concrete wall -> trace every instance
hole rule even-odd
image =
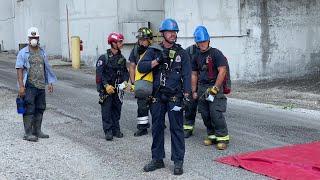
[[[232,79],[237,80],[247,80],[251,81],[272,78],[301,76],[315,71],[319,72],[320,66],[320,1],[312,0],[305,1],[293,0],[285,0],[281,1],[275,0],[218,0],[214,1],[206,0],[189,0],[187,4],[185,0],[176,0],[174,1],[166,1],[165,8],[165,16],[174,18],[177,20],[181,30],[178,35],[180,39],[177,41],[185,47],[193,43],[191,36],[196,25],[202,24],[208,27],[211,37],[211,45],[218,48],[228,57],[231,70]],[[249,37],[246,35],[248,30],[250,31]]]
[[[252,0],[247,1],[243,0],[241,4],[241,12],[243,12],[242,23],[244,27],[252,29],[252,35],[246,40],[244,45],[245,49],[243,56],[245,57],[246,61],[241,62],[242,66],[249,67],[249,69],[242,69],[242,73],[238,74],[240,79],[263,79],[283,77],[293,77],[315,72],[319,72],[320,66],[320,13],[320,1],[313,0],[303,1],[293,0],[273,1],[262,0],[258,1]]]
[[[14,42],[13,23],[12,23],[15,16],[13,9],[13,5],[15,5],[10,1],[12,0],[1,0],[0,3],[0,40],[1,50],[14,50],[15,48]]]
[[[2,0],[0,11],[0,40],[3,40],[6,49],[18,49],[18,43],[26,42],[26,30],[31,26],[37,26],[41,34],[41,45],[45,46],[49,54],[62,56],[68,58],[68,42],[66,14],[66,5],[69,10],[69,18],[70,36],[80,36],[84,43],[84,50],[81,57],[88,65],[94,65],[98,55],[102,54],[109,47],[106,42],[107,35],[112,31],[129,32],[125,27],[124,23],[142,22],[149,21],[153,30],[157,32],[160,22],[166,17],[177,19],[180,29],[178,42],[185,48],[193,43],[192,35],[195,27],[202,24],[208,27],[211,37],[211,45],[221,50],[229,58],[232,80],[247,80],[251,81],[272,78],[301,76],[309,73],[320,72],[320,1],[314,0],[301,1],[297,0],[178,0],[171,1],[147,0],[60,0],[25,0],[17,2],[16,0]],[[124,56],[128,57],[132,44],[126,44],[123,51]],[[136,35],[127,33],[125,38],[129,39]]]
[[[117,31],[123,32],[121,24],[125,22],[146,21],[151,22],[151,26],[154,30],[159,24],[164,15],[164,11],[151,5],[146,7],[141,7],[142,0],[93,0],[89,1],[83,0],[60,0],[61,44],[63,57],[68,58],[68,44],[66,6],[68,6],[69,16],[69,26],[70,36],[79,36],[83,40],[84,50],[82,53],[82,59],[87,64],[94,65],[99,55],[104,53],[109,46],[106,41],[107,36],[110,32]],[[125,45],[123,53],[127,58],[133,45]],[[147,4],[150,4],[150,1],[146,1]]]
[[[246,28],[241,26],[241,17],[240,4],[239,0],[214,0],[216,1],[208,0],[189,0],[187,4],[185,0],[177,0],[173,1],[166,1],[165,7],[166,17],[170,17],[177,20],[180,30],[178,34],[178,41],[184,48],[194,43],[193,38],[193,33],[196,26],[201,25],[205,25],[207,28],[211,37],[211,46],[220,49],[228,59],[231,71],[231,75],[232,79],[239,79],[244,78],[244,66],[242,62],[246,61],[244,57],[244,53],[246,38]]]
[[[60,37],[60,33],[59,10],[58,12],[59,6],[59,2],[55,0],[26,0],[18,2],[16,0],[12,0],[15,4],[15,14],[16,16],[14,20],[15,47],[18,47],[18,44],[27,42],[27,32],[28,28],[34,26],[39,29],[40,39],[40,43],[42,47],[44,47],[49,55],[61,55]]]

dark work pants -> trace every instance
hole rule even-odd
[[[183,127],[183,111],[171,111],[175,105],[181,107],[181,100],[179,103],[169,102],[164,103],[159,100],[151,105],[152,125],[152,134],[153,140],[151,149],[152,153],[152,159],[159,160],[165,158],[164,141],[165,117],[166,112],[168,112],[169,122],[170,122],[171,144],[171,161],[183,161],[185,152],[185,145]]]
[[[104,132],[106,133],[111,130],[113,132],[121,131],[120,130],[120,126],[119,122],[121,114],[121,110],[122,104],[117,94],[118,93],[115,93],[111,95],[108,95],[104,102],[101,105],[102,120],[103,128]]]
[[[227,99],[223,93],[222,95],[222,92],[215,96],[215,98],[213,102],[208,102],[210,101],[205,100],[204,93],[208,87],[204,86],[199,86],[199,88],[198,93],[200,97],[198,105],[198,109],[201,114],[203,120],[206,127],[207,127],[207,131],[208,135],[215,135],[218,137],[223,137],[228,135],[228,131],[226,121],[224,116],[223,113],[226,112],[227,103]]]
[[[25,96],[24,98],[26,107],[26,111],[24,115],[25,116],[29,116],[29,115],[33,116],[33,118],[39,115],[43,116],[42,115],[44,112],[46,108],[46,102],[45,89],[39,89],[27,83],[26,86]]]
[[[149,104],[147,99],[145,98],[138,98],[137,101],[138,108],[137,111],[137,128],[140,130],[146,129],[150,127],[149,120],[148,121],[149,111]]]
[[[194,126],[195,122],[196,114],[197,112],[198,100],[193,100],[192,98],[190,107],[186,108],[185,111],[184,121],[184,125]]]

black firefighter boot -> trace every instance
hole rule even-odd
[[[35,119],[34,125],[34,129],[33,134],[39,138],[49,138],[49,135],[43,133],[41,130],[43,115],[42,113],[36,113],[35,116],[34,121]]]
[[[148,134],[148,130],[146,129],[138,129],[134,134],[135,138],[136,137],[142,136]]]
[[[163,160],[151,160],[151,162],[144,166],[143,170],[145,171],[143,172],[148,172],[153,171],[157,169],[164,168],[164,164]]]
[[[184,129],[184,138],[188,138],[192,136],[193,134],[193,130],[189,129]]]
[[[112,130],[107,130],[105,133],[105,139],[108,141],[112,141],[113,139],[113,134]]]
[[[25,115],[24,117],[23,115],[23,120],[24,124],[25,134],[23,138],[25,140],[34,142],[38,141],[38,137],[37,137],[32,134],[33,130],[32,126],[33,116],[34,115]]]
[[[183,161],[177,161],[175,162],[174,163],[174,173],[173,171],[174,175],[182,175],[183,173]]]

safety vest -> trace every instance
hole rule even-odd
[[[140,55],[139,60],[136,67],[135,74],[135,81],[141,80],[145,80],[151,82],[153,82],[153,75],[152,71],[147,73],[140,73],[138,70],[139,61],[142,59],[146,52],[146,50],[144,53]]]

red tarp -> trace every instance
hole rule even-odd
[[[310,180],[320,179],[320,141],[306,144],[301,144],[258,151],[240,154],[216,159],[216,161],[230,165],[240,167],[253,172],[264,175],[274,178],[278,179],[303,180],[301,179]]]

